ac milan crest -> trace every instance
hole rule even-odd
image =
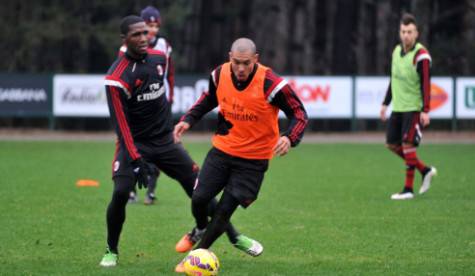
[[[164,73],[164,69],[162,65],[157,65],[157,71],[159,76],[162,76]]]

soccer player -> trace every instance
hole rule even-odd
[[[406,165],[406,177],[404,187],[402,191],[391,196],[392,200],[402,200],[415,198],[413,191],[415,168],[422,174],[422,184],[418,194],[424,194],[430,188],[432,177],[437,174],[435,167],[426,166],[417,156],[416,150],[421,141],[422,135],[422,128],[428,126],[430,122],[429,112],[430,108],[430,73],[431,57],[427,49],[417,41],[418,33],[415,17],[410,14],[404,14],[401,19],[399,32],[401,43],[395,47],[392,55],[391,66],[391,79],[380,113],[381,120],[386,121],[387,106],[392,102],[392,112],[388,124],[386,142],[389,149],[404,160]]]
[[[163,52],[166,56],[167,60],[167,65],[165,69],[164,76],[164,81],[167,97],[170,103],[173,104],[174,91],[174,87],[175,79],[174,81],[175,71],[174,64],[173,60],[171,56],[172,51],[172,47],[168,40],[159,32],[162,24],[162,19],[160,13],[158,9],[152,6],[148,6],[141,11],[141,17],[146,23],[148,32],[148,36],[149,48]]]
[[[162,36],[159,32],[162,22],[161,16],[159,10],[152,6],[148,6],[141,11],[141,18],[146,22],[148,33],[148,42],[151,49],[157,50],[162,52],[166,55],[167,61],[167,65],[165,66],[164,79],[165,89],[168,100],[171,104],[173,103],[174,89],[174,77],[175,71],[173,61],[171,57],[172,47],[165,37]],[[154,203],[156,199],[156,195],[155,192],[158,175],[147,188],[147,191],[144,200],[144,205],[150,205]],[[134,203],[138,201],[136,190],[130,191],[129,202]],[[121,54],[126,53],[127,48],[124,44],[120,50]]]
[[[301,102],[287,82],[267,67],[257,62],[258,56],[254,42],[246,38],[240,38],[233,43],[229,55],[229,62],[223,64],[212,71],[209,81],[209,91],[205,92],[174,128],[175,141],[179,141],[182,134],[191,127],[208,112],[219,106],[217,131],[212,140],[213,146],[205,160],[192,197],[192,211],[196,221],[196,226],[193,231],[204,232],[196,248],[208,249],[225,230],[233,213],[239,205],[247,208],[257,197],[270,159],[274,156],[283,156],[293,147],[297,146],[302,138],[308,121],[306,112]],[[220,191],[224,191],[210,223],[206,214],[207,205]],[[286,132],[279,137],[278,116],[279,109],[283,111],[290,121]],[[259,256],[264,248],[258,243],[244,244],[249,250],[250,255]],[[183,261],[176,266],[175,271],[180,273],[184,271]]]
[[[199,168],[180,144],[174,143],[171,106],[165,95],[164,80],[165,67],[167,63],[167,56],[162,52],[150,49],[148,45],[146,24],[141,17],[131,15],[124,18],[120,26],[122,40],[127,47],[127,51],[114,62],[108,71],[105,81],[107,99],[112,122],[117,133],[116,151],[113,162],[112,175],[114,186],[111,200],[107,209],[107,250],[100,263],[101,267],[116,266],[118,261],[118,246],[120,234],[125,220],[127,202],[129,193],[138,182],[139,188],[148,186],[158,172],[156,168],[179,182],[187,194],[191,199]],[[234,244],[246,242],[258,242],[238,233],[230,223],[226,230],[230,241]],[[188,248],[179,248],[182,250],[192,248],[195,237],[193,233],[188,233]],[[217,202],[214,198],[208,206],[210,215],[214,212]],[[243,250],[247,248],[238,248]]]

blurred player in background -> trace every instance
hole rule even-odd
[[[225,230],[233,213],[239,205],[246,208],[256,200],[270,160],[273,156],[283,156],[293,147],[297,146],[302,138],[307,122],[307,114],[301,102],[287,82],[269,68],[257,63],[258,56],[254,42],[246,38],[240,38],[233,43],[229,55],[230,61],[216,68],[211,74],[209,82],[209,91],[204,93],[201,97],[175,127],[174,133],[175,141],[179,141],[181,135],[210,111],[219,106],[217,131],[213,138],[213,146],[205,160],[192,197],[192,209],[196,222],[196,226],[193,231],[205,232],[196,248],[208,249]],[[248,248],[250,256],[259,256],[263,251],[262,244],[245,241],[245,243],[235,245]],[[223,190],[223,193],[211,221],[208,223],[207,204]],[[290,121],[286,132],[279,137],[278,114],[280,108]],[[176,266],[175,272],[184,272],[183,261]]]
[[[165,69],[164,76],[164,82],[168,100],[172,105],[174,94],[175,74],[175,70],[173,61],[171,57],[172,49],[171,45],[167,39],[159,33],[162,23],[162,19],[159,10],[152,6],[148,6],[141,11],[141,16],[145,21],[147,25],[148,33],[149,47],[155,50],[158,50],[164,53],[167,59],[167,65]]]
[[[167,97],[170,104],[173,104],[174,88],[174,77],[175,71],[173,61],[171,57],[172,48],[169,42],[159,32],[162,23],[162,19],[159,10],[152,6],[148,6],[141,11],[141,17],[145,22],[147,26],[148,34],[147,36],[150,48],[164,53],[167,59],[167,65],[165,66],[164,79],[165,88]],[[144,200],[144,205],[150,205],[154,203],[156,199],[156,193],[155,193],[158,177],[147,187],[147,191]],[[129,203],[134,203],[138,201],[138,197],[135,189],[129,193]],[[120,50],[122,54],[128,49],[124,44]]]
[[[401,20],[399,33],[401,42],[393,51],[391,63],[391,78],[387,93],[381,108],[380,115],[382,121],[386,121],[387,106],[392,102],[392,112],[388,122],[386,142],[389,149],[404,160],[406,165],[406,177],[404,187],[402,191],[391,196],[392,200],[401,200],[414,198],[413,188],[415,169],[419,171],[422,176],[422,184],[418,194],[424,194],[430,187],[432,178],[436,173],[436,168],[425,165],[417,156],[416,150],[421,141],[422,135],[422,128],[428,126],[430,122],[429,112],[430,108],[430,75],[431,57],[427,49],[417,41],[418,33],[415,17],[410,14],[404,14]]]
[[[122,39],[127,48],[126,52],[118,57],[107,72],[105,83],[106,93],[112,123],[115,127],[117,139],[112,171],[114,186],[111,200],[107,209],[107,249],[99,265],[106,267],[116,266],[118,262],[118,247],[119,239],[126,216],[126,207],[130,192],[138,182],[139,188],[149,186],[158,173],[157,168],[173,179],[177,180],[185,191],[187,196],[191,198],[199,169],[180,143],[174,143],[171,105],[165,94],[164,78],[167,59],[165,53],[148,48],[147,32],[145,21],[139,16],[127,16],[122,21],[120,27]],[[257,242],[237,232],[232,225],[228,224],[226,230],[229,239],[232,244],[236,244],[244,240],[251,243]],[[194,244],[197,232],[193,232],[186,235],[185,242],[177,250],[182,252],[189,250]],[[213,214],[217,204],[216,199],[212,199],[207,207],[209,215]],[[151,235],[142,229],[138,232]],[[238,248],[247,252],[249,248]]]

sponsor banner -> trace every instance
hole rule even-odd
[[[286,76],[284,78],[287,80],[299,97],[307,110],[309,118],[351,118],[351,77],[308,77]],[[174,102],[172,108],[174,114],[182,114],[188,111],[199,98],[203,92],[208,90],[208,78],[196,76],[177,76],[174,94]],[[285,117],[281,111],[279,117]],[[214,112],[218,111],[215,108]]]
[[[352,114],[352,81],[351,77],[306,77],[288,76],[283,78],[285,78],[299,97],[306,109],[309,118],[351,118]]]
[[[379,118],[379,112],[389,84],[389,77],[356,77],[355,79],[356,117],[365,119],[372,118]],[[449,77],[433,77],[431,80],[431,87],[430,118],[452,118],[453,108],[453,80]],[[389,110],[387,115],[389,115],[390,110]],[[389,109],[392,108],[390,104]]]
[[[287,76],[285,78],[293,88],[305,106],[310,118],[352,118],[352,77],[337,77]],[[104,85],[104,75],[56,75],[53,80],[53,111],[55,116],[94,117],[109,117]],[[355,77],[356,118],[379,118],[380,107],[385,95],[389,81],[389,77]],[[201,75],[182,75],[176,77],[174,101],[172,108],[172,113],[179,116],[188,111],[204,92],[208,90],[208,77]],[[451,118],[453,110],[453,80],[449,77],[433,77],[431,92],[431,118]],[[457,113],[464,118],[473,118],[475,95],[470,94],[475,85],[475,79],[459,78],[458,82]],[[9,94],[10,99],[25,97],[30,102],[37,100],[44,103],[44,93],[37,92],[36,97],[24,92],[21,97]],[[48,90],[46,87],[46,102],[44,110],[48,111]],[[0,104],[4,105],[0,92]],[[2,107],[0,114],[5,112]],[[39,109],[33,108],[29,111]]]
[[[351,118],[351,77],[300,77],[290,76],[285,78],[293,88],[305,106],[308,112],[309,118]],[[174,95],[174,101],[172,107],[172,113],[176,115],[181,115],[187,112],[200,97],[202,93],[208,90],[208,85],[209,79],[204,76],[188,75],[176,76]],[[279,116],[283,117],[282,111]],[[215,108],[214,112],[218,111]]]
[[[53,81],[54,100],[53,101],[53,112],[55,116],[72,117],[109,117],[109,113],[108,109],[104,83],[104,75],[55,75]]]
[[[180,115],[185,113],[193,106],[195,102],[199,99],[203,92],[208,91],[208,78],[200,76],[185,76],[176,76],[175,82],[174,95],[174,99],[172,107],[172,113]]]
[[[0,115],[9,116],[49,116],[51,113],[51,75],[23,74],[0,74]]]
[[[104,80],[105,75],[56,75],[54,78],[54,101],[53,108],[55,116],[74,117],[109,117],[107,102],[105,91]],[[197,76],[177,76],[175,81],[174,100],[172,107],[172,113],[179,115],[184,114],[199,98],[203,92],[208,90],[208,79]]]
[[[389,82],[389,77],[355,77],[355,98],[356,102],[355,106],[356,110],[356,118],[379,118],[380,111],[382,103],[386,94]],[[387,115],[389,116],[390,109]],[[389,105],[389,110],[391,107]]]
[[[457,78],[456,80],[457,92],[456,112],[457,118],[466,119],[471,119],[475,118],[475,78]]]
[[[429,112],[430,118],[436,118],[447,119],[453,117],[453,103],[454,99],[453,97],[454,93],[453,88],[453,79],[449,77],[431,77],[431,90],[430,113]]]

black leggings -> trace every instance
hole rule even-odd
[[[115,183],[111,201],[108,206],[107,211],[107,227],[108,231],[107,242],[110,250],[114,252],[118,253],[118,244],[119,238],[126,215],[125,209],[128,199],[130,191],[132,191],[135,185],[133,178],[126,176],[118,176],[114,178],[114,183]]]
[[[192,205],[193,213],[195,217],[199,223],[198,228],[202,229],[205,227],[207,228],[205,233],[203,237],[197,247],[198,248],[203,248],[207,249],[213,244],[216,239],[218,239],[229,226],[231,217],[234,212],[239,205],[239,201],[233,196],[225,190],[219,202],[216,207],[214,214],[210,223],[206,226],[206,221],[203,225],[203,218],[207,219],[206,213],[208,202],[204,199],[193,197]],[[237,243],[237,240],[232,243]]]

